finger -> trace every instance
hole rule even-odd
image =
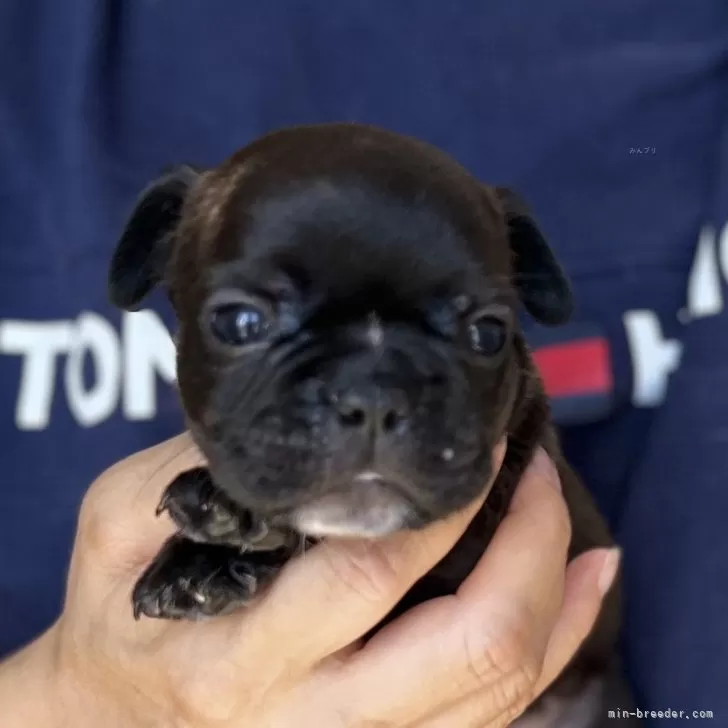
[[[525,710],[531,702],[529,695],[519,693],[517,699],[506,681],[502,681],[497,690],[482,690],[471,693],[468,697],[457,702],[435,716],[411,724],[406,728],[503,728],[518,725],[513,723]]]
[[[561,611],[549,641],[542,673],[532,694],[523,694],[520,700],[502,702],[509,692],[507,686],[502,686],[493,694],[483,690],[472,692],[466,699],[458,701],[434,717],[417,724],[417,728],[494,728],[509,725],[557,678],[569,663],[593,627],[602,604],[603,594],[609,589],[615,577],[619,558],[619,550],[597,549],[581,555],[571,562],[567,570],[564,598]]]
[[[352,701],[362,700],[360,707],[373,721],[387,715],[393,720],[409,721],[474,690],[495,690],[499,684],[508,685],[512,701],[531,693],[540,674],[546,647],[561,605],[570,531],[567,508],[560,493],[557,477],[549,460],[537,456],[519,484],[511,506],[479,564],[456,595],[427,602],[401,617],[379,633],[339,671],[337,683],[342,692],[350,680],[358,686]]]
[[[135,571],[155,555],[164,541],[175,531],[168,516],[156,517],[156,508],[166,487],[181,473],[204,464],[204,460],[188,433],[184,433],[158,445],[130,456],[109,468],[92,485],[83,501],[79,522],[77,549],[82,556],[86,555],[101,568],[110,568],[116,572]]]
[[[569,546],[571,539],[571,522],[567,505],[562,495],[559,476],[554,464],[543,450],[539,448],[515,491],[508,513],[494,535],[478,565],[463,583],[456,594],[466,613],[476,615],[484,608],[522,621],[531,636],[531,641],[537,638],[539,649],[544,654],[551,629],[561,608]]]
[[[285,567],[262,600],[247,611],[240,638],[241,653],[249,665],[253,655],[264,656],[270,648],[270,635],[275,633],[277,642],[285,645],[291,663],[308,668],[360,638],[386,616],[410,588],[448,552],[465,530],[484,500],[488,487],[478,501],[449,518],[417,531],[402,532],[378,541],[342,540],[320,544]],[[505,450],[505,443],[499,443],[494,452],[494,473],[498,472]]]
[[[611,549],[595,549],[580,555],[570,563],[567,570],[563,604],[558,619],[549,639],[541,676],[537,684],[535,692],[538,696],[555,680],[572,658],[594,627],[603,603],[604,598],[614,582],[618,572],[621,554],[618,548]]]

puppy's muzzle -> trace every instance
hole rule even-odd
[[[348,481],[337,483],[333,490],[296,510],[293,517],[293,525],[302,533],[316,537],[330,536],[343,537],[380,537],[396,531],[405,526],[412,509],[405,488],[387,465],[395,460],[400,437],[408,431],[410,408],[406,395],[395,387],[384,387],[366,382],[355,386],[351,386],[330,395],[336,437],[360,466]]]

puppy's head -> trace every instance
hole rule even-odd
[[[337,535],[378,536],[406,527],[419,527],[459,509],[477,497],[491,473],[491,450],[504,434],[529,364],[515,318],[519,301],[540,323],[559,324],[571,314],[569,285],[537,227],[508,192],[484,187],[451,159],[428,145],[377,129],[352,125],[323,125],[278,131],[248,146],[215,170],[200,171],[180,166],[158,179],[142,194],[118,245],[110,271],[111,296],[117,305],[132,311],[157,282],[165,282],[178,319],[178,382],[190,429],[208,459],[214,481],[243,506],[313,536]]]

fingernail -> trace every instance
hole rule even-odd
[[[495,446],[493,453],[494,464],[499,468],[501,467],[507,448],[508,442],[506,437],[503,437]]]
[[[621,558],[621,550],[618,546],[608,550],[604,558],[597,582],[599,593],[603,596],[609,591],[615,579]]]
[[[562,486],[558,472],[553,462],[544,449],[539,447],[534,454],[530,467],[534,473],[545,479],[555,490],[561,492]]]

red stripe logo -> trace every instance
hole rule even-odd
[[[606,339],[601,337],[594,337],[543,346],[533,351],[534,361],[543,379],[548,397],[562,397],[605,394],[611,391],[614,383],[611,368],[609,345]]]

